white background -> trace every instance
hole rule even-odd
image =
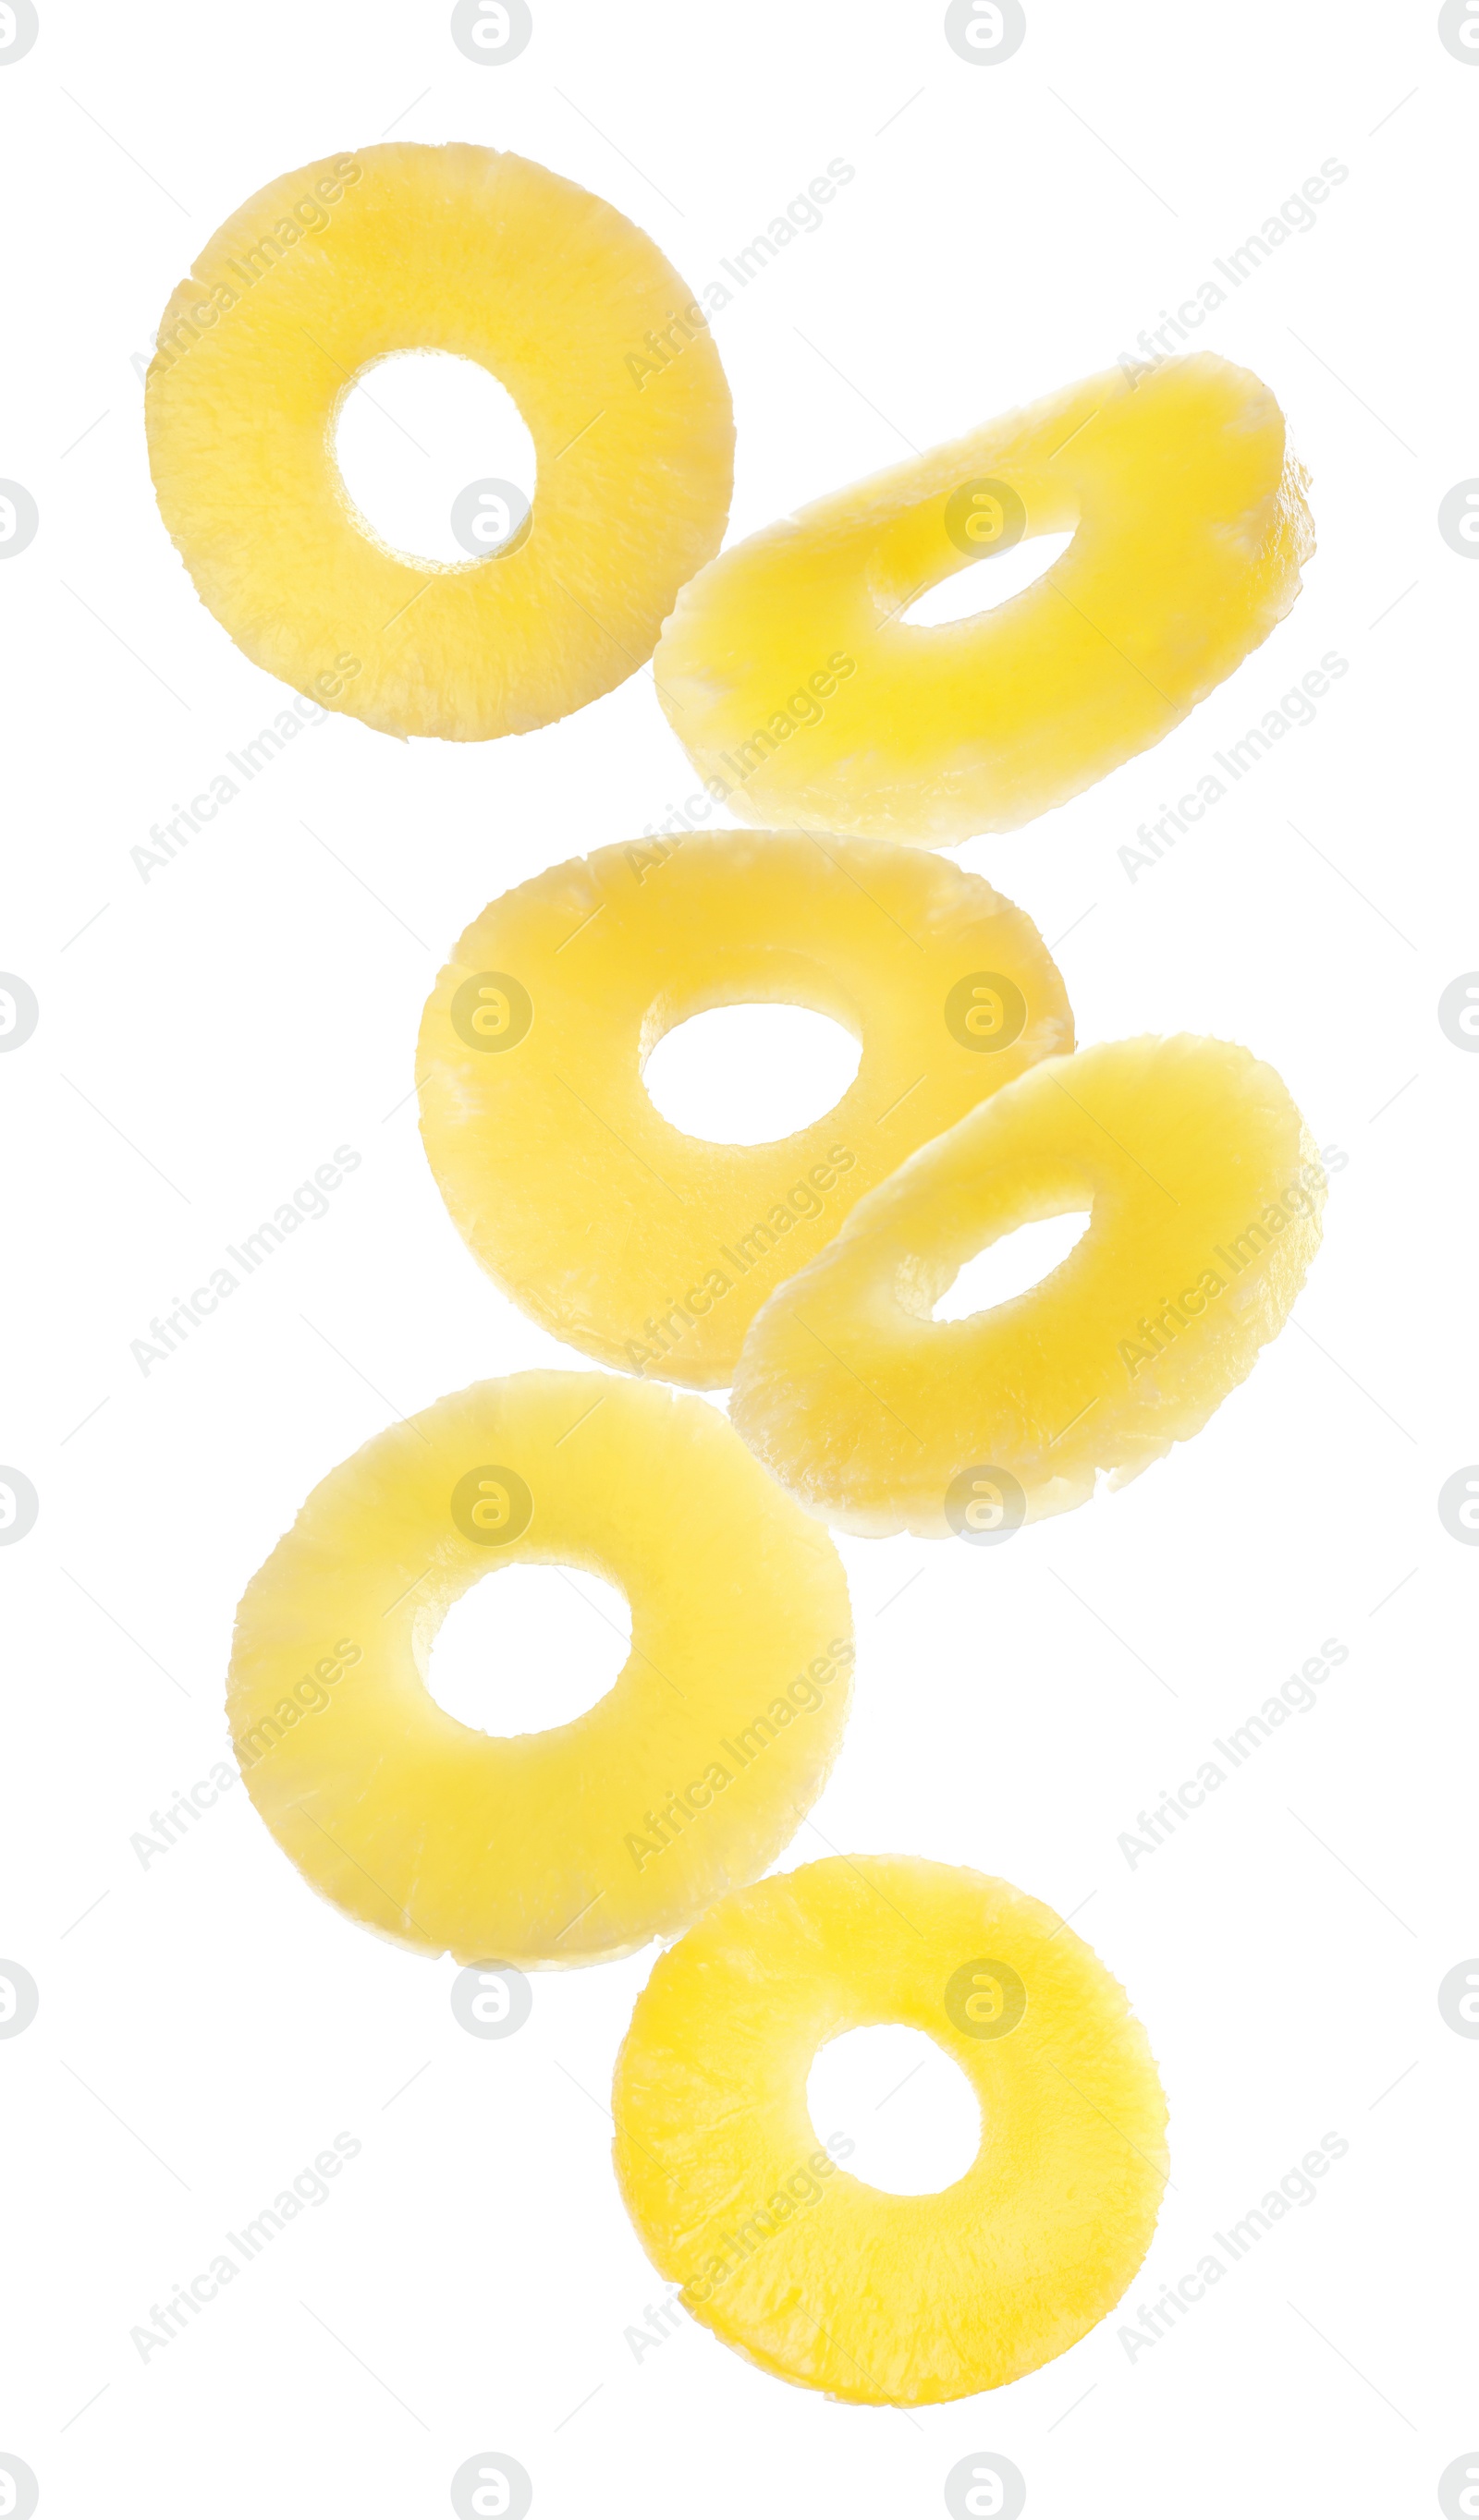
[[[1472,2283],[1479,2049],[1439,2017],[1438,1982],[1479,1947],[1473,1826],[1473,1556],[1439,1524],[1438,1487],[1476,1454],[1469,1176],[1478,1069],[1438,1028],[1438,992],[1478,961],[1472,793],[1472,567],[1438,537],[1439,498],[1478,470],[1468,235],[1479,74],[1441,47],[1431,7],[1029,3],[1029,39],[1010,63],[969,68],[946,46],[938,5],[545,1],[521,61],[474,67],[438,7],[264,0],[248,12],[42,0],[40,40],[0,74],[9,371],[0,469],[36,497],[40,533],[0,570],[8,854],[0,962],[36,991],[39,1027],[0,1067],[6,1125],[7,1302],[0,1457],[35,1482],[37,1526],[4,1552],[0,1949],[40,1985],[35,2023],[0,2048],[5,2140],[0,2443],[40,2477],[43,2513],[438,2514],[471,2452],[505,2450],[533,2476],[536,2513],[931,2514],[966,2452],[1008,2455],[1038,2515],[1436,2512],[1438,2474],[1479,2440]],[[342,718],[309,731],[177,861],[145,883],[129,852],[285,702],[199,604],[155,513],[138,373],[168,292],[218,219],[274,174],[386,134],[514,147],[612,199],[702,284],[837,156],[856,178],[715,326],[740,428],[731,535],[1112,361],[1333,156],[1350,177],[1198,337],[1269,381],[1309,469],[1320,548],[1288,621],[1167,743],[1024,832],[963,849],[1059,946],[1082,1040],[1183,1028],[1243,1040],[1277,1067],[1340,1167],[1296,1320],[1198,1439],[1132,1488],[993,1550],[843,1542],[860,1642],[855,1710],[834,1779],[783,1865],[841,1849],[912,1851],[999,1872],[1076,1917],[1147,2022],[1171,2100],[1174,2188],[1125,2313],[1013,2389],[914,2414],[846,2408],[765,2377],[686,2320],[639,2361],[625,2332],[661,2295],[613,2184],[605,2105],[614,2054],[651,1958],[534,1979],[532,2020],[506,2043],[468,2038],[449,2011],[450,1969],[385,1947],[308,1893],[236,1790],[146,1869],[130,1838],[226,1751],[221,1693],[236,1598],[314,1482],[391,1417],[488,1373],[581,1364],[499,1299],[458,1242],[422,1157],[409,1092],[418,1012],[447,946],[487,899],[552,861],[638,833],[695,787],[645,672],[565,724],[490,746],[397,743]],[[168,1362],[142,1375],[129,1343],[344,1142],[363,1160],[330,1204]],[[1349,1661],[1176,1838],[1132,1869],[1118,1842],[1145,1806],[1332,1636]],[[363,2146],[331,2194],[147,2365],[129,2333],[343,2129]],[[1331,648],[1349,674],[1173,855],[1132,883],[1118,850]],[[1180,2325],[1132,2362],[1117,2331],[1331,2130],[1349,2153]],[[571,1596],[485,1631],[563,1715],[611,1677],[611,1635]],[[444,460],[387,440],[388,469]]]

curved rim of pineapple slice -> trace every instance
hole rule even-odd
[[[1262,643],[1295,603],[1315,537],[1283,414],[1270,388],[1252,373],[1203,351],[1135,376],[1111,368],[805,507],[721,552],[682,589],[654,662],[659,699],[692,761],[740,821],[800,826],[934,848],[1019,827],[1072,798],[1161,739]],[[1073,539],[1047,569],[1015,596],[977,614],[934,626],[908,620],[909,608],[935,585],[1029,537],[1067,531]]]
[[[608,1366],[708,1389],[730,1383],[746,1330],[766,1295],[821,1247],[857,1198],[915,1149],[1040,1058],[1072,1048],[1074,1023],[1061,977],[1033,922],[979,876],[923,853],[813,834],[723,832],[612,846],[548,870],[494,901],[463,934],[425,1007],[416,1058],[425,1152],[451,1216],[479,1263],[540,1326]],[[855,1077],[832,1110],[790,1137],[749,1147],[696,1139],[658,1113],[642,1076],[657,1040],[694,1014],[722,1005],[798,1003],[842,1024],[862,1046]]]
[[[477,145],[388,142],[285,173],[234,211],[205,246],[164,310],[146,382],[146,427],[156,492],[164,521],[204,601],[250,658],[308,697],[389,734],[479,741],[543,726],[610,691],[645,663],[680,586],[720,545],[732,484],[734,429],[728,388],[705,314],[658,247],[610,203],[532,161]],[[340,406],[358,379],[383,358],[417,349],[448,352],[484,366],[513,398],[535,445],[538,480],[529,517],[487,556],[442,563],[390,549],[351,502],[333,447]]]
[[[1030,1521],[1086,1503],[1103,1474],[1120,1487],[1199,1430],[1285,1324],[1319,1242],[1326,1178],[1317,1148],[1277,1072],[1239,1045],[1187,1035],[1110,1042],[1040,1063],[912,1157],[857,1205],[828,1247],[771,1297],[753,1323],[734,1381],[730,1417],[762,1461],[807,1508],[838,1527],[876,1537],[902,1530],[994,1547]],[[1090,1223],[1064,1259],[1026,1292],[957,1321],[935,1321],[931,1313],[968,1260],[1023,1224],[1087,1209]]]
[[[353,1917],[404,1946],[472,1963],[559,1968],[621,1956],[680,1929],[717,1894],[760,1873],[782,1850],[827,1778],[847,1719],[854,1649],[846,1580],[832,1543],[767,1477],[712,1405],[616,1377],[544,1371],[473,1385],[384,1430],[322,1480],[247,1590],[239,1607],[226,1699],[235,1750],[254,1803],[283,1849],[314,1888]],[[631,1606],[631,1652],[610,1690],[576,1720],[532,1733],[494,1737],[444,1712],[426,1685],[433,1643],[448,1608],[481,1577],[517,1560],[583,1569],[615,1585]]]
[[[1062,1918],[1007,1882],[918,1857],[838,1855],[728,1895],[657,1960],[617,2061],[613,2097],[616,2171],[624,2202],[648,2256],[693,2317],[767,2372],[853,2402],[902,2406],[938,2403],[1011,2382],[1067,2350],[1108,2313],[1132,2279],[1150,2242],[1167,2175],[1166,2102],[1148,2042],[1119,1983]],[[982,2147],[965,2175],[935,2194],[888,2194],[852,2176],[819,2138],[808,2113],[807,2079],[819,2047],[850,2029],[898,2021],[932,2037],[970,2081],[982,2114]]]

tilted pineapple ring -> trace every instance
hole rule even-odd
[[[1113,1042],[1041,1063],[911,1158],[856,1207],[828,1248],[778,1291],[756,1318],[738,1366],[731,1418],[772,1472],[809,1508],[840,1527],[874,1536],[908,1530],[994,1545],[1024,1523],[1086,1502],[1104,1471],[1120,1486],[1201,1428],[1285,1322],[1318,1244],[1326,1177],[1300,1114],[1275,1071],[1234,1045],[1185,1036]],[[1019,1226],[1087,1208],[1090,1224],[1062,1263],[1023,1294],[960,1321],[937,1322],[930,1315],[968,1259]]]
[[[147,381],[146,425],[158,504],[202,598],[251,659],[305,694],[387,733],[477,741],[539,727],[605,694],[645,662],[680,585],[719,547],[731,489],[734,424],[720,360],[691,292],[650,240],[607,202],[537,164],[480,146],[391,143],[316,162],[271,183],[224,221],[165,308]],[[484,366],[513,396],[535,443],[539,479],[527,528],[486,556],[450,565],[390,550],[349,501],[333,451],[337,411],[353,383],[375,362],[406,350],[450,352]],[[661,366],[646,353],[659,327],[669,346]]]
[[[832,1858],[728,1895],[655,1963],[618,2060],[614,2093],[616,2174],[646,2252],[694,2317],[765,2371],[848,2401],[901,2406],[940,2403],[1013,2381],[1066,2351],[1111,2310],[1139,2267],[1154,2228],[1167,2172],[1165,2100],[1148,2044],[1122,1989],[1090,1950],[1053,1912],[1002,1881],[918,1858]],[[969,2171],[938,2193],[887,2194],[839,2168],[814,2132],[807,2107],[807,2079],[819,2047],[854,2028],[899,2022],[932,2037],[969,2079],[982,2111],[983,2143]]]
[[[832,1542],[772,1484],[711,1405],[606,1375],[537,1372],[472,1386],[387,1429],[322,1481],[246,1592],[239,1609],[228,1691],[231,1732],[252,1799],[281,1846],[314,1887],[358,1920],[414,1949],[465,1961],[553,1968],[617,1957],[679,1930],[717,1894],[763,1871],[787,1842],[826,1778],[847,1717],[853,1651],[847,1587]],[[449,1607],[483,1576],[517,1561],[579,1567],[618,1586],[631,1605],[632,1650],[612,1689],[577,1720],[532,1733],[493,1738],[443,1712],[425,1685],[433,1642]]]
[[[1080,792],[1165,735],[1257,647],[1294,604],[1314,536],[1278,403],[1256,376],[1203,353],[1132,377],[1115,368],[816,503],[726,550],[684,588],[657,651],[656,685],[676,735],[738,818],[937,846],[1017,827]],[[980,616],[928,627],[901,617],[925,590],[1024,538],[1072,529],[1073,543],[1034,585]]]
[[[1061,979],[1032,922],[980,878],[919,852],[794,834],[721,833],[610,848],[549,870],[495,901],[464,934],[425,1009],[418,1053],[423,1137],[432,1169],[459,1232],[495,1281],[551,1332],[611,1366],[705,1388],[729,1384],[747,1328],[766,1294],[821,1248],[857,1198],[912,1151],[1042,1057],[1072,1048],[1072,1020]],[[660,1116],[643,1084],[643,1065],[662,1035],[703,1010],[761,1000],[794,1002],[836,1019],[863,1045],[855,1079],[830,1113],[793,1136],[759,1146],[718,1145],[682,1134]]]

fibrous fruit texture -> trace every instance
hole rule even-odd
[[[932,846],[1015,828],[1072,797],[1167,734],[1264,640],[1293,605],[1314,535],[1279,405],[1257,376],[1203,353],[1132,379],[1115,368],[803,510],[720,554],[682,591],[654,661],[659,697],[692,760],[739,818]],[[978,616],[930,628],[902,617],[919,596],[945,578],[1032,535],[1073,530],[1073,542],[1035,584]]]
[[[478,740],[541,727],[614,688],[647,659],[679,587],[719,546],[731,492],[733,428],[727,384],[706,328],[639,387],[631,364],[648,332],[691,305],[691,292],[651,241],[607,202],[535,163],[481,146],[391,143],[320,161],[280,178],[242,205],[209,240],[164,311],[145,394],[149,451],[161,512],[203,599],[252,660],[320,702],[393,734]],[[369,368],[398,352],[437,350],[482,364],[513,397],[534,442],[539,472],[528,528],[486,557],[444,564],[390,550],[350,502],[334,457],[339,404]]]
[[[768,1293],[821,1249],[860,1194],[886,1178],[905,1156],[1042,1058],[1072,1047],[1072,1019],[1060,977],[1032,922],[980,878],[917,853],[815,835],[729,833],[688,838],[671,850],[631,843],[552,869],[495,901],[464,934],[425,1009],[417,1058],[424,1142],[434,1174],[463,1238],[496,1282],[549,1330],[608,1365],[707,1388],[729,1384],[750,1321]],[[709,1143],[677,1131],[657,1110],[642,1080],[655,1042],[684,1019],[717,1006],[765,1000],[795,1002],[834,1018],[862,1044],[856,1077],[829,1114],[789,1138],[753,1147]]]
[[[323,1480],[242,1598],[227,1697],[234,1742],[253,1800],[283,1848],[313,1885],[358,1920],[412,1948],[464,1960],[554,1968],[617,1956],[680,1928],[727,1886],[756,1877],[781,1851],[826,1778],[846,1719],[853,1652],[846,1585],[832,1543],[767,1478],[715,1409],[688,1396],[616,1377],[538,1372],[472,1386],[389,1428]],[[627,1597],[631,1652],[614,1687],[580,1717],[536,1732],[499,1738],[457,1721],[427,1688],[432,1645],[449,1607],[480,1578],[516,1562],[561,1564],[603,1577]]]
[[[1064,1920],[1006,1882],[912,1857],[834,1857],[723,1899],[658,1961],[635,2009],[614,2081],[615,2159],[624,2198],[650,2258],[695,2318],[763,2369],[844,2400],[907,2407],[954,2399],[1015,2380],[1067,2350],[1106,2315],[1132,2277],[1150,2242],[1167,2172],[1165,2101],[1147,2041],[1120,1986]],[[807,2113],[807,2077],[819,2047],[843,2032],[896,2022],[930,2035],[970,2080],[980,2106],[984,2140],[966,2175],[935,2194],[886,2194],[832,2162]]]
[[[855,1208],[828,1248],[772,1295],[750,1330],[733,1387],[732,1419],[768,1467],[808,1506],[841,1527],[879,1536],[904,1529],[991,1544],[1032,1519],[1086,1502],[1102,1472],[1121,1485],[1201,1427],[1285,1322],[1318,1243],[1325,1179],[1316,1148],[1279,1076],[1241,1047],[1181,1035],[1110,1043],[1041,1063],[907,1161]],[[1086,1210],[1088,1227],[1065,1259],[1028,1292],[956,1322],[931,1316],[966,1262],[1021,1224]]]

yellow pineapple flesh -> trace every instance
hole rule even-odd
[[[239,1608],[228,1690],[231,1731],[251,1796],[276,1839],[312,1885],[350,1915],[408,1947],[464,1960],[554,1968],[615,1957],[680,1928],[725,1888],[757,1876],[783,1848],[827,1777],[847,1716],[853,1650],[846,1582],[830,1540],[769,1480],[711,1405],[624,1378],[540,1372],[472,1386],[385,1430],[323,1480],[247,1591]],[[519,1561],[571,1566],[605,1578],[628,1599],[632,1649],[615,1685],[584,1715],[537,1732],[494,1737],[446,1714],[426,1687],[432,1647],[447,1609],[481,1577]]]
[[[691,292],[652,242],[610,204],[534,162],[484,147],[393,142],[321,160],[279,178],[239,207],[208,243],[165,308],[147,381],[146,425],[158,504],[202,598],[251,659],[323,704],[391,734],[480,740],[540,727],[613,689],[648,658],[679,587],[719,546],[730,498],[734,424],[722,367]],[[534,442],[539,472],[528,530],[489,556],[448,564],[390,550],[349,501],[333,451],[340,403],[376,361],[411,350],[447,352],[483,365],[513,397]],[[660,367],[643,348],[655,329],[670,343]]]
[[[844,2400],[905,2407],[955,2399],[1018,2379],[1074,2345],[1113,2307],[1144,2258],[1167,2176],[1166,2106],[1149,2046],[1122,1989],[1086,1945],[1050,1910],[1000,1880],[915,1857],[835,1857],[729,1895],[656,1962],[619,2057],[613,2098],[616,2169],[625,2204],[648,2255],[695,2318],[763,2370]],[[982,2147],[964,2177],[935,2194],[886,2194],[834,2163],[809,2120],[805,2089],[817,2049],[845,2031],[897,2022],[931,2036],[970,2080],[982,2113]]]
[[[1257,376],[1201,353],[1133,380],[1113,369],[817,502],[725,551],[683,589],[655,657],[657,687],[676,735],[737,818],[934,846],[1015,828],[1079,793],[1167,734],[1267,637],[1295,602],[1314,535],[1280,409]],[[901,617],[926,589],[1029,536],[1073,530],[1073,542],[1035,584],[977,617],[930,627]]]
[[[425,1009],[417,1058],[427,1156],[460,1233],[493,1279],[550,1331],[610,1366],[710,1388],[729,1384],[749,1323],[769,1292],[821,1249],[855,1201],[911,1152],[1043,1057],[1072,1048],[1072,1018],[1059,975],[1032,922],[980,878],[919,853],[815,835],[728,833],[611,848],[547,871],[495,901],[464,934]],[[758,1000],[798,1003],[836,1019],[863,1045],[856,1077],[831,1112],[792,1137],[755,1147],[703,1142],[674,1129],[652,1104],[641,1072],[659,1038],[705,1009]]]
[[[1318,1244],[1326,1177],[1299,1113],[1275,1071],[1234,1045],[1182,1035],[1113,1042],[1041,1063],[914,1156],[857,1206],[828,1248],[774,1293],[752,1327],[733,1384],[732,1419],[765,1464],[814,1512],[857,1533],[918,1532],[993,1544],[1028,1520],[1085,1503],[1103,1473],[1119,1486],[1199,1430],[1284,1324]],[[1086,1210],[1090,1222],[1067,1258],[1026,1293],[956,1322],[931,1316],[967,1261],[1021,1225]]]

